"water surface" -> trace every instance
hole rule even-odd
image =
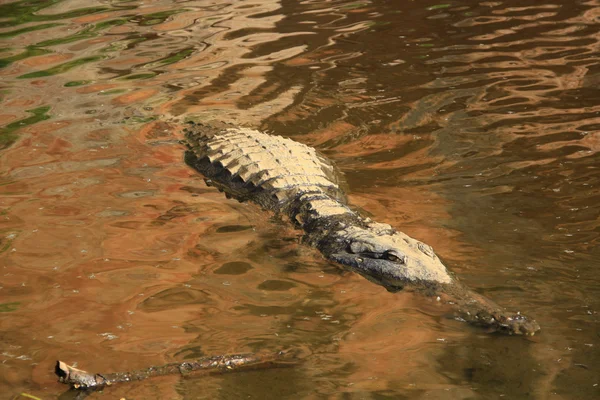
[[[132,1],[32,0],[0,3],[0,234],[0,392],[11,398],[22,393],[53,399],[64,391],[52,374],[53,360],[60,359],[94,371],[121,371],[214,354],[295,348],[303,362],[298,367],[194,378],[171,377],[110,388],[90,398],[284,398],[585,399],[599,396],[598,318],[600,287],[600,191],[600,79],[599,60],[600,2],[590,1],[363,1]],[[377,221],[386,222],[431,245],[464,282],[508,308],[536,317],[543,329],[531,339],[493,335],[461,323],[427,299],[403,293],[392,294],[362,278],[324,261],[318,252],[299,244],[300,233],[253,205],[227,200],[182,163],[181,125],[186,120],[217,120],[255,127],[314,146],[334,160],[346,176],[350,201]]]

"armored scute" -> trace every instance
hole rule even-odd
[[[340,187],[339,175],[331,162],[312,148],[289,139],[262,133],[252,129],[191,124],[186,131],[186,162],[205,176],[206,184],[214,186],[239,201],[251,200],[268,210],[284,215],[304,230],[306,242],[320,251],[326,258],[361,274],[393,291],[404,289],[419,291],[454,305],[460,319],[515,334],[534,334],[539,328],[537,323],[518,314],[506,314],[492,301],[469,290],[450,274],[431,247],[410,237],[386,224],[377,223],[362,217],[347,206],[346,198]]]

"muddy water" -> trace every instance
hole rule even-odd
[[[121,371],[212,354],[295,348],[303,362],[298,367],[198,378],[172,377],[110,388],[90,398],[417,398],[452,399],[491,398],[585,399],[599,396],[600,192],[600,79],[599,60],[600,5],[598,1],[399,2],[385,1],[34,1],[0,2],[0,147],[0,250],[0,398],[13,398],[22,393],[53,399],[65,390],[53,378],[52,365],[57,358],[94,371]],[[430,244],[467,284],[507,307],[535,316],[544,331],[531,339],[496,336],[462,324],[427,300],[406,294],[394,294],[324,261],[318,253],[299,244],[299,233],[254,206],[225,199],[182,164],[181,122],[218,119],[256,127],[315,146],[334,160],[345,173],[351,202],[372,216]]]

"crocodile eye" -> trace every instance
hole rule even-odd
[[[385,252],[384,254],[384,258],[389,261],[399,263],[404,263],[404,258],[390,252]]]

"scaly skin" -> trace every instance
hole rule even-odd
[[[540,328],[537,323],[519,314],[506,313],[495,303],[465,287],[444,266],[431,247],[410,237],[386,224],[377,223],[362,217],[348,207],[332,164],[312,148],[290,140],[245,128],[234,128],[228,125],[210,126],[192,124],[186,132],[186,162],[205,176],[207,184],[215,186],[228,195],[241,201],[250,200],[269,210],[285,215],[305,232],[305,242],[319,250],[327,259],[343,265],[392,291],[403,289],[421,292],[438,298],[455,309],[458,318],[467,322],[510,334],[534,335]]]

